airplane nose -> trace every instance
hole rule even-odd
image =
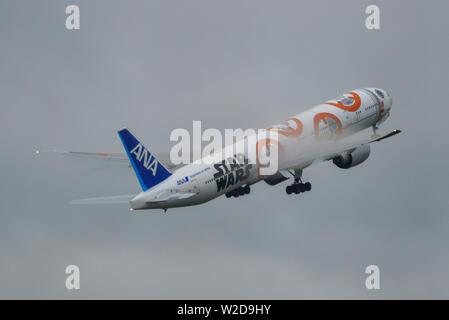
[[[391,110],[392,104],[392,99],[390,95],[386,90],[378,88],[371,88],[370,91],[373,92],[382,103],[385,111],[385,113],[387,113]]]
[[[386,111],[389,112],[390,112],[390,111],[392,107],[392,98],[388,92],[386,92],[386,96],[385,101]]]

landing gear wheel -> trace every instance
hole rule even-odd
[[[296,184],[292,186],[293,190],[294,193],[297,194],[301,193],[301,191],[298,184]]]
[[[247,184],[244,188],[244,192],[245,194],[249,194],[250,192],[250,186],[248,185]]]
[[[306,182],[304,185],[305,187],[305,191],[310,191],[312,187],[311,183],[310,182]]]
[[[296,194],[302,193],[311,190],[312,186],[310,182],[303,183],[301,179],[302,171],[303,170],[298,169],[296,170],[289,170],[290,174],[294,177],[294,181],[292,185],[286,187],[286,193],[289,194],[295,193]]]

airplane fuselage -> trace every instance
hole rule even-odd
[[[370,127],[376,127],[388,117],[392,103],[391,98],[387,92],[381,89],[370,88],[353,90],[335,99],[328,101],[296,115],[288,119],[283,123],[267,128],[277,132],[279,139],[277,143],[282,152],[280,167],[296,169],[303,169],[312,163],[316,158],[317,150],[325,146],[326,142],[338,140]],[[251,185],[266,178],[260,174],[258,162],[249,155],[233,154],[233,156],[221,159],[217,159],[211,164],[207,161],[198,160],[180,168],[164,181],[149,189],[137,195],[130,203],[133,210],[158,208],[163,209],[201,204],[224,194],[230,194],[235,190],[244,186]],[[184,199],[169,198],[173,194],[188,193],[193,195]],[[229,154],[227,148],[239,149],[234,146],[228,146],[220,154]],[[235,144],[244,143],[243,139]]]

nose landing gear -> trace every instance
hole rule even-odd
[[[375,125],[372,126],[373,132],[372,138],[375,138],[380,136],[377,134],[377,130],[380,129]]]

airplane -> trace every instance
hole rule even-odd
[[[166,161],[159,160],[157,154],[152,153],[126,128],[119,130],[118,134],[125,150],[125,154],[77,152],[59,152],[74,156],[98,157],[110,160],[124,161],[132,166],[142,189],[139,194],[72,200],[71,204],[92,204],[129,203],[130,210],[161,209],[166,212],[168,208],[182,207],[202,204],[223,195],[229,198],[250,194],[250,186],[262,180],[273,186],[291,178],[294,181],[285,188],[286,194],[298,194],[310,191],[312,187],[311,182],[303,182],[301,178],[304,169],[317,162],[332,160],[338,168],[349,169],[365,161],[370,156],[370,144],[384,140],[401,132],[397,129],[382,135],[377,134],[378,126],[389,117],[392,106],[392,98],[385,90],[377,88],[364,88],[350,91],[334,99],[327,101],[267,129],[277,132],[279,141],[257,140],[269,150],[274,143],[278,147],[279,157],[278,170],[273,175],[260,175],[261,166],[257,159],[251,158],[249,154],[235,154],[227,158],[222,158],[222,154],[229,154],[227,148],[235,148],[235,144],[222,149],[220,155],[211,162],[198,161],[188,164],[175,166]],[[358,141],[351,141],[347,138],[367,128],[373,128],[373,135]],[[234,144],[244,143],[243,139]]]

